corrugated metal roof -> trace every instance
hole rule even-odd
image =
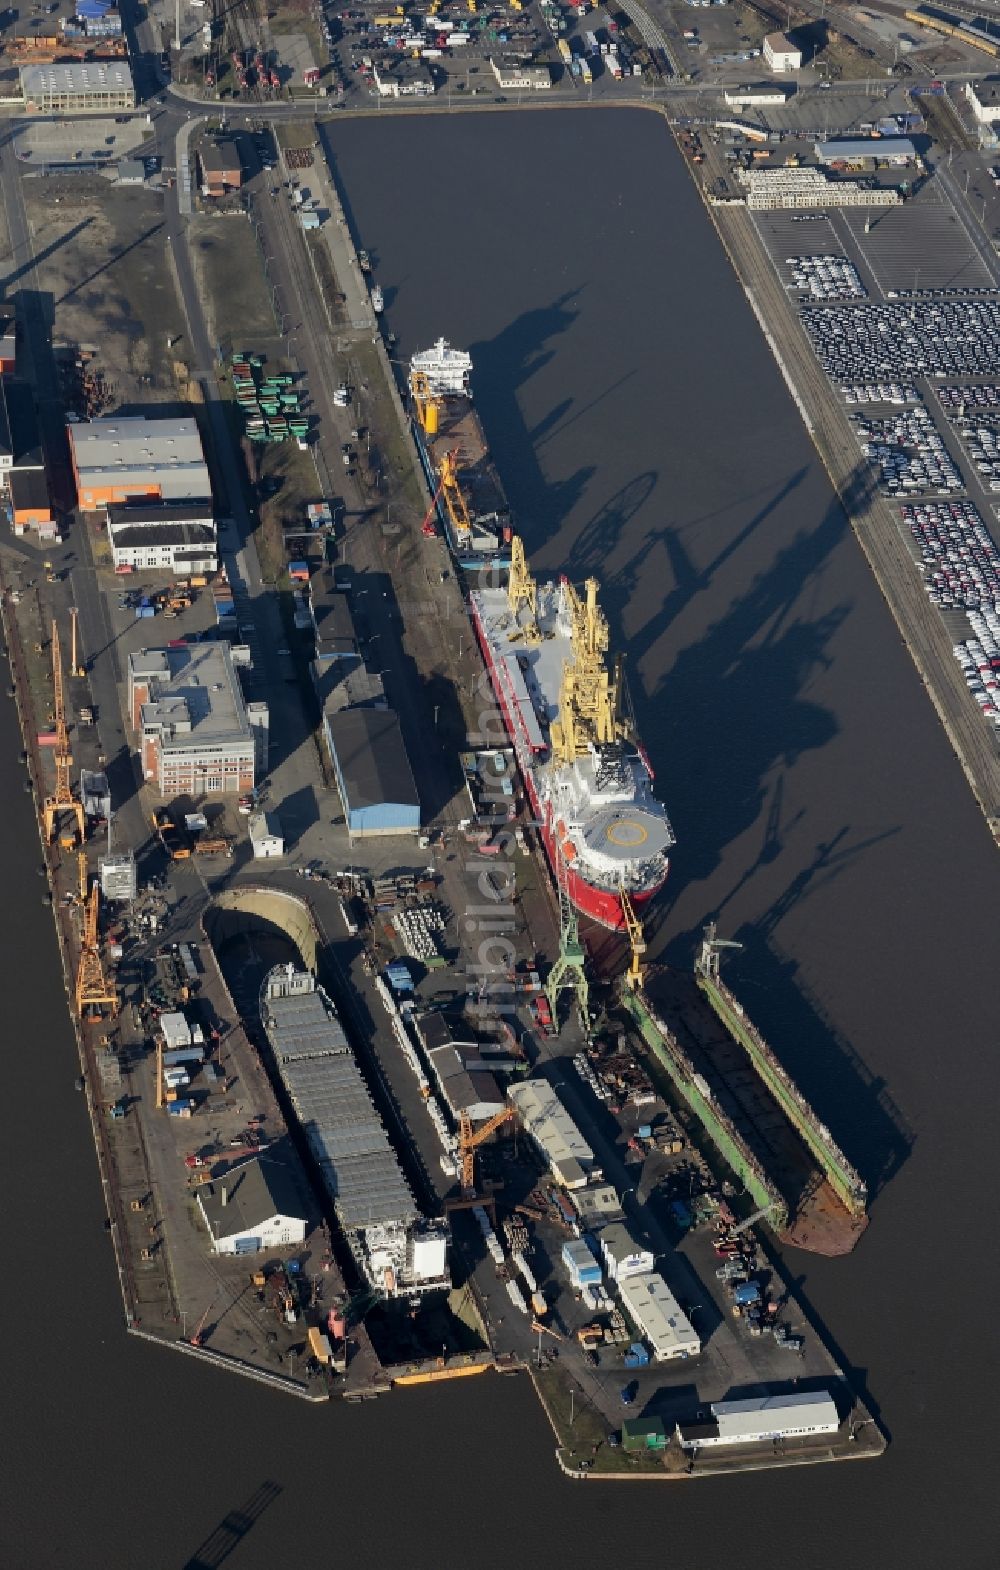
[[[326,722],[342,783],[348,799],[345,805],[350,812],[387,803],[419,808],[419,797],[403,740],[398,718],[393,711],[361,708],[326,714]]]
[[[410,1221],[417,1213],[413,1197],[332,1004],[320,990],[265,999],[264,1021],[283,1082],[328,1189],[333,1196],[341,1224],[348,1233],[381,1224]]]

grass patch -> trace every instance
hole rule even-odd
[[[286,150],[314,148],[318,140],[316,127],[314,122],[287,121],[278,123],[275,128],[275,132],[279,146]]]
[[[664,1469],[659,1456],[643,1454],[633,1455],[607,1445],[608,1428],[605,1418],[592,1404],[581,1388],[559,1364],[553,1364],[532,1374],[558,1435],[561,1455],[567,1466],[577,1467],[585,1460],[593,1471],[599,1473],[660,1473]]]

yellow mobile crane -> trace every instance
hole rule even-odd
[[[587,579],[583,600],[572,585],[564,586],[571,616],[573,658],[564,662],[560,692],[558,717],[551,730],[554,754],[559,761],[568,764],[587,754],[591,745],[605,745],[617,741],[625,731],[619,714],[620,694],[620,673],[617,664],[613,675],[608,670],[606,656],[609,644],[608,624],[597,603],[598,583],[596,579]]]
[[[104,1009],[109,1009],[112,1016],[117,1013],[119,1002],[116,990],[106,979],[100,955],[98,924],[99,914],[99,885],[96,879],[88,892],[87,855],[82,851],[78,853],[79,895],[83,918],[81,949],[76,979],[75,997],[77,1014],[82,1019],[102,1016]]]
[[[60,843],[66,848],[72,848],[77,843],[82,844],[86,836],[86,824],[83,804],[74,798],[71,785],[71,770],[73,762],[65,713],[61,652],[57,622],[53,619],[51,640],[56,742],[54,754],[56,781],[54,793],[44,799],[42,811],[42,819],[45,836],[49,844],[53,840],[60,817],[64,813],[73,813],[77,834],[60,835]]]

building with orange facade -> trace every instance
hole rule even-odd
[[[159,500],[176,503],[211,499],[211,483],[196,420],[190,417],[156,419],[112,416],[86,422],[70,423],[67,428],[78,506],[85,511],[95,511],[108,505],[138,500]]]

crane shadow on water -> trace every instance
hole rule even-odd
[[[238,1549],[264,1513],[284,1492],[282,1485],[266,1479],[242,1505],[228,1511],[219,1524],[184,1564],[181,1570],[218,1570]]]

